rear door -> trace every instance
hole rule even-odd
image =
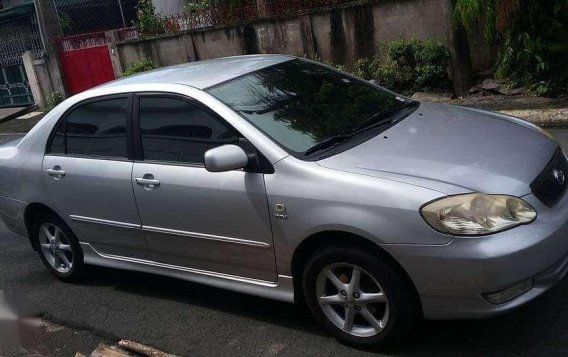
[[[68,222],[80,241],[91,244],[94,248],[103,253],[147,259],[151,258],[149,254],[140,229],[140,222],[132,189],[131,177],[133,165],[131,139],[129,134],[130,126],[131,98],[127,95],[121,95],[101,98],[80,103],[72,108],[62,117],[50,139],[48,150],[43,162],[43,170],[44,180],[54,208]]]
[[[134,128],[135,145],[140,155],[133,168],[134,191],[142,223],[143,233],[155,260],[167,264],[197,269],[205,273],[221,273],[276,282],[276,271],[271,229],[263,174],[239,170],[213,173],[206,170],[203,163],[205,151],[224,144],[238,144],[240,135],[221,118],[204,106],[181,96],[149,94],[139,96],[134,102],[135,111]]]

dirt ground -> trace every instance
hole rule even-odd
[[[568,97],[550,98],[539,97],[531,95],[521,95],[513,96],[497,95],[483,96],[483,95],[452,99],[451,95],[422,93],[416,93],[412,98],[422,101],[448,104],[482,109],[499,112],[524,119],[539,125],[546,127],[564,127],[568,126]]]

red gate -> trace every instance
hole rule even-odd
[[[76,94],[83,91],[98,85],[115,79],[109,52],[107,45],[107,40],[104,32],[96,32],[92,33],[66,37],[58,41],[59,55],[65,79],[66,87],[70,95]]]

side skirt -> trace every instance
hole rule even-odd
[[[85,264],[156,274],[180,279],[199,283],[211,286],[286,302],[290,303],[294,303],[294,289],[292,276],[278,275],[278,282],[273,282],[260,280],[220,273],[173,265],[152,261],[106,254],[102,253],[98,251],[88,243],[80,243],[83,252]]]

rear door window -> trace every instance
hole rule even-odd
[[[127,151],[128,141],[127,136],[128,98],[124,97],[91,102],[80,106],[71,111],[58,126],[53,135],[52,141],[48,152],[54,154],[62,154],[86,156],[109,158],[127,158]]]

